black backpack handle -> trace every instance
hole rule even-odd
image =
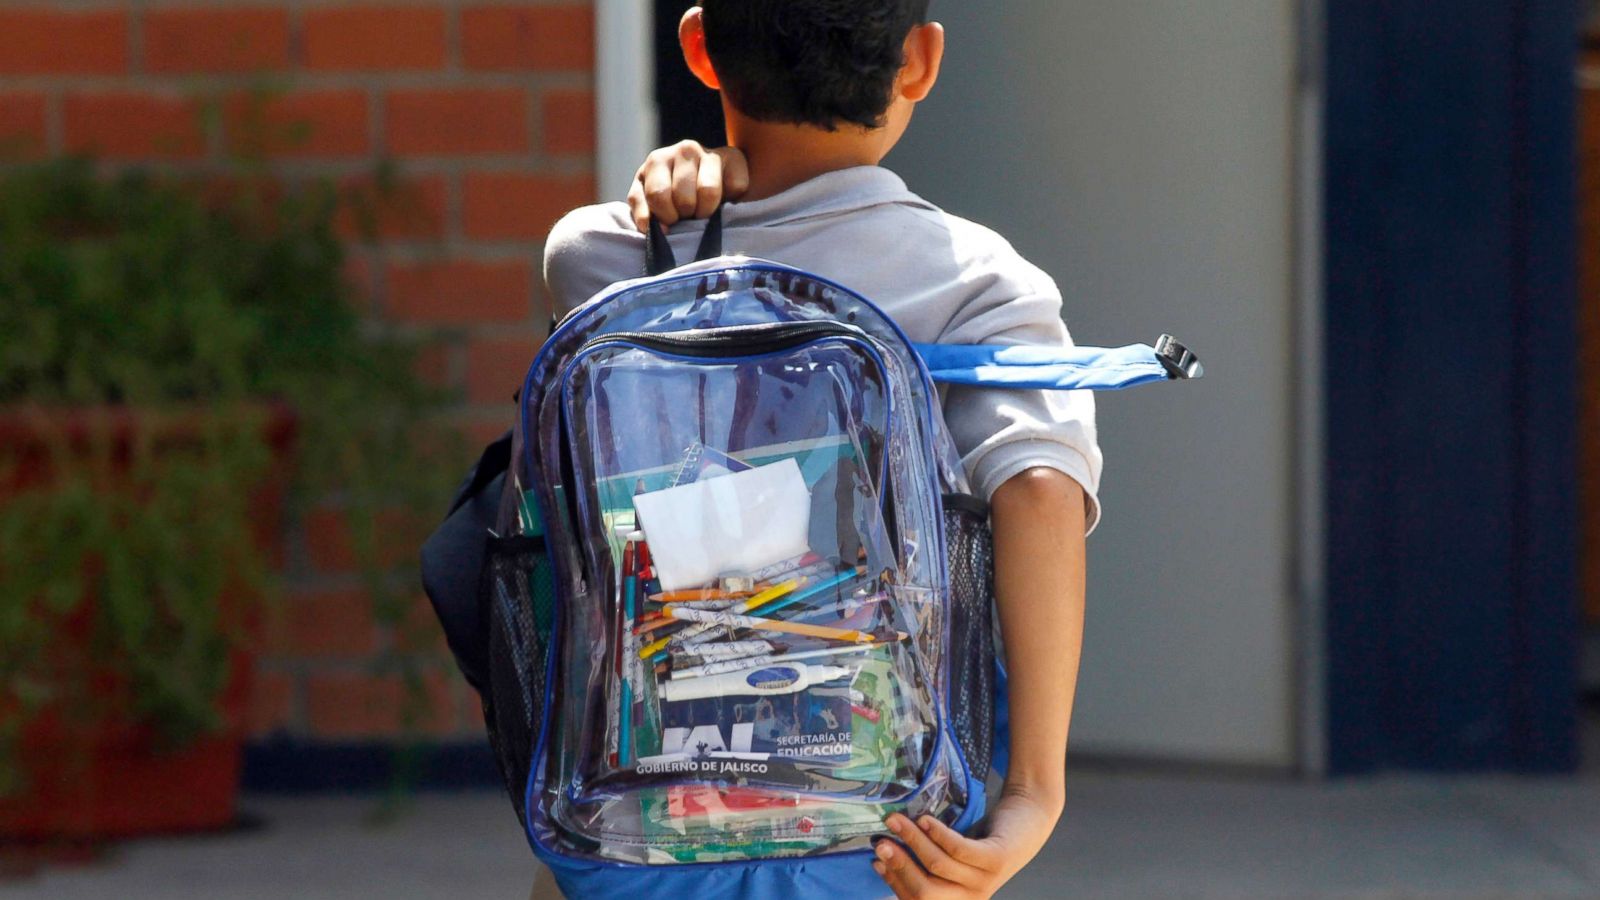
[[[667,239],[666,231],[652,212],[645,250],[646,273],[651,276],[657,276],[677,267],[678,263]],[[720,204],[707,221],[705,231],[696,253],[695,262],[722,256],[722,208]]]

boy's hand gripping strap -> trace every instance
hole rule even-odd
[[[914,344],[936,382],[956,384],[1025,389],[1088,390],[1117,390],[1157,381],[1197,379],[1203,375],[1203,367],[1196,356],[1169,335],[1162,335],[1154,347],[1138,344],[1117,348]]]

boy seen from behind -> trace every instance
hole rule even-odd
[[[628,204],[611,203],[576,210],[557,224],[546,243],[545,278],[558,315],[566,314],[614,281],[639,274],[649,211],[674,228],[670,240],[679,259],[691,259],[706,217],[726,195],[723,241],[728,252],[781,262],[835,280],[877,303],[917,343],[1070,345],[1056,285],[993,231],[946,213],[907,189],[898,177],[880,165],[937,81],[944,50],[943,26],[926,20],[928,0],[706,0],[683,16],[679,30],[685,61],[702,83],[721,94],[731,150],[708,154],[692,143],[654,153],[641,170]],[[1065,755],[1080,654],[1084,608],[1085,536],[1098,519],[1097,489],[1101,466],[1090,393],[949,387],[944,412],[974,490],[992,503],[996,598],[1010,679],[1011,758],[1003,789],[981,836],[964,837],[928,816],[916,822],[895,813],[884,824],[898,841],[879,841],[874,867],[896,897],[989,897],[1039,853],[1063,811]]]

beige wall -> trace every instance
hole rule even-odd
[[[944,80],[889,163],[932,200],[997,228],[1060,282],[1073,334],[1083,343],[1146,342],[1169,330],[1200,352],[1210,372],[1203,382],[1101,397],[1105,523],[1091,540],[1091,610],[1073,749],[1096,754],[1281,766],[1294,765],[1298,689],[1293,673],[1294,385],[1294,8],[1289,0],[1035,0],[997,4],[935,3],[934,12],[950,29]]]

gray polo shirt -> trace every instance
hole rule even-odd
[[[724,207],[724,252],[785,263],[845,285],[877,304],[917,343],[1072,345],[1061,315],[1062,299],[1052,279],[1020,256],[1003,238],[982,226],[947,213],[908,190],[900,178],[885,168],[864,166],[827,173],[769,198]],[[1096,440],[1093,395],[1087,391],[1040,391],[952,386],[945,391],[944,414],[975,492],[988,499],[1003,482],[1031,467],[1055,468],[1079,482],[1088,498],[1088,524],[1091,531],[1099,519],[1098,488],[1103,459]],[[644,242],[623,202],[579,208],[557,223],[546,242],[544,273],[555,312],[560,317],[617,281],[641,275]],[[670,240],[678,260],[691,260],[705,224],[690,221],[674,228]]]

